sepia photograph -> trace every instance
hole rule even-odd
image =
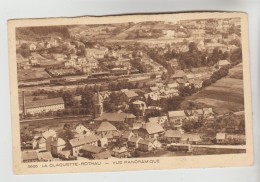
[[[247,17],[246,13],[230,12],[202,12],[196,13],[129,15],[94,17],[9,20],[9,60],[10,68],[14,169],[17,174],[133,170],[186,168],[201,167],[222,167],[251,165],[253,161],[251,95],[248,48]]]

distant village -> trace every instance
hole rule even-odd
[[[220,113],[212,107],[190,101],[183,105],[185,98],[194,94],[228,75],[230,68],[242,64],[240,38],[240,19],[235,19],[197,20],[188,20],[171,23],[160,22],[156,24],[150,22],[135,24],[81,27],[71,27],[69,37],[65,36],[66,31],[60,28],[54,31],[62,31],[63,34],[42,35],[41,39],[37,38],[35,31],[40,31],[36,29],[21,30],[17,42],[17,53],[16,57],[19,86],[19,102],[21,129],[22,162],[73,160],[84,160],[116,158],[127,158],[184,155],[197,155],[245,152],[245,119],[243,110],[236,110],[232,112]],[[35,38],[29,39],[30,35]]]

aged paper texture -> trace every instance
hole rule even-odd
[[[185,168],[230,167],[253,165],[251,90],[250,81],[247,14],[238,12],[199,12],[193,13],[131,15],[92,17],[58,18],[10,20],[8,23],[11,100],[13,141],[13,165],[15,174],[34,174],[49,173],[119,171],[134,170],[151,170]]]

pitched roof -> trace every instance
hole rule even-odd
[[[181,138],[181,132],[177,130],[167,130],[165,133],[165,137],[174,138]]]
[[[117,130],[115,126],[108,122],[102,122],[96,131],[100,132],[107,131],[116,131]]]
[[[26,152],[22,152],[22,159],[23,161],[30,160],[38,160],[38,156],[36,151],[24,151]]]
[[[149,122],[147,123],[142,127],[149,133],[147,134],[153,134],[163,132],[164,130],[160,124],[151,122]]]
[[[71,151],[69,150],[65,150],[67,151],[59,151],[60,154],[65,156],[65,158],[67,158],[71,155]]]
[[[86,144],[87,144],[98,141],[98,140],[101,138],[95,135],[89,135],[91,136],[87,136],[80,138],[75,138],[70,140],[69,142],[73,148],[75,146],[80,146]]]
[[[83,133],[85,130],[86,132],[91,131],[83,125],[81,124],[80,124],[76,127],[75,131],[79,134]]]
[[[41,107],[54,105],[59,104],[64,104],[64,101],[62,97],[57,97],[59,98],[46,99],[38,100],[29,102],[25,104],[25,106],[28,110],[28,108],[32,108]]]
[[[90,144],[86,144],[82,147],[81,151],[82,150],[93,153],[98,153],[102,151],[104,149],[101,147],[95,146]]]
[[[53,158],[53,157],[51,153],[52,152],[39,152],[41,153],[37,153],[38,158],[40,161],[43,160],[52,160]]]
[[[103,113],[101,116],[93,120],[99,121],[108,120],[106,121],[119,122],[124,122],[125,120],[125,119],[129,118],[127,119],[135,118],[135,115],[128,113]]]
[[[55,139],[52,144],[54,146],[58,146],[56,147],[61,146],[65,146],[66,144],[66,142],[61,138],[55,138]]]
[[[186,117],[186,115],[184,111],[184,110],[180,111],[169,111],[168,113],[169,117]]]
[[[142,127],[142,123],[133,123],[133,130],[136,130]]]
[[[56,136],[56,131],[52,130],[53,129],[48,129],[48,130],[42,133],[42,136],[46,139],[50,137],[52,137]]]
[[[182,141],[190,141],[197,142],[201,140],[200,136],[197,134],[183,134],[181,138]]]
[[[94,159],[107,159],[111,157],[111,155],[109,151],[103,151],[105,152],[96,153],[98,154],[93,154]]]
[[[133,143],[139,142],[137,141],[143,138],[139,137],[132,136],[129,140],[129,142],[135,142]]]
[[[137,97],[139,95],[136,93],[132,90],[124,90],[123,93],[129,98]]]
[[[125,131],[122,136],[122,138],[126,139],[130,138],[128,137],[133,133],[130,131]]]

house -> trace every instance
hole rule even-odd
[[[129,102],[131,100],[135,98],[138,98],[139,95],[136,93],[134,92],[136,91],[126,89],[122,89],[124,90],[121,90],[123,99]]]
[[[35,43],[31,43],[29,46],[29,50],[32,51],[36,50],[37,46]]]
[[[219,69],[225,66],[230,66],[231,64],[229,61],[225,60],[221,60],[215,65],[217,65]]]
[[[142,138],[141,137],[133,136],[128,140],[128,144],[127,142],[129,148],[138,148],[138,143]]]
[[[100,146],[104,148],[107,148],[109,141],[107,137],[102,137],[104,138],[100,138]]]
[[[93,135],[93,132],[92,132],[82,124],[78,124],[75,129],[75,132],[80,135],[87,135],[85,136]]]
[[[123,123],[127,123],[131,125],[135,122],[135,120],[136,116],[132,114],[128,113],[103,113],[98,117],[93,120],[100,122],[105,121],[107,121],[114,124],[115,126],[119,126],[123,124]]]
[[[198,89],[202,88],[203,81],[198,79],[193,79],[195,80],[189,80],[189,83],[194,85],[194,87]]]
[[[21,155],[22,161],[22,162],[26,163],[31,162],[37,162],[39,161],[38,156],[36,151],[23,151]]]
[[[47,151],[50,151],[53,155],[57,155],[58,154],[65,148],[66,148],[66,143],[62,138],[54,137],[49,137],[46,141],[46,147]]]
[[[180,129],[182,125],[182,121],[186,118],[186,114],[185,114],[184,110],[180,110],[182,111],[170,111],[168,112],[169,122],[175,129]]]
[[[164,130],[160,124],[152,122],[150,122],[143,124],[143,126],[136,132],[139,134],[137,135],[145,139],[148,138],[156,138],[163,134],[164,132]]]
[[[129,153],[126,147],[117,147],[115,148],[111,151],[111,155],[118,158],[127,158],[129,155]]]
[[[148,118],[148,121],[151,122],[157,123],[161,125],[163,125],[167,123],[168,121],[168,117],[166,116],[160,116],[156,117],[152,117]]]
[[[85,144],[80,150],[79,153],[80,151],[80,155],[85,157],[89,159],[93,159],[94,158],[93,155],[96,154],[100,153],[104,151],[104,148],[89,144]]]
[[[137,101],[132,102],[133,108],[135,108],[137,110],[141,111],[143,116],[147,107],[145,102],[140,100],[135,100]]]
[[[32,148],[34,149],[38,149],[36,150],[42,151],[46,150],[46,139],[42,137],[35,137],[31,142],[32,144]]]
[[[109,122],[105,121],[101,123],[99,127],[98,127],[96,131],[97,135],[101,137],[102,138],[108,135],[108,134],[112,134],[111,135],[113,138],[113,134],[117,131],[117,128]]]
[[[36,60],[33,56],[29,58],[29,64],[33,66],[39,65],[39,63],[37,59]]]
[[[197,144],[201,141],[201,137],[197,134],[183,134],[181,138],[181,141],[179,142],[186,144]]]
[[[132,129],[133,133],[135,133],[136,135],[137,131],[144,125],[141,123],[133,123],[133,125]]]
[[[106,159],[111,158],[111,155],[109,151],[102,151],[104,152],[97,153],[92,155],[93,159],[97,160],[102,159]]]
[[[71,155],[71,151],[69,150],[63,150],[65,151],[60,151],[59,154],[59,158],[65,159],[69,159],[69,158]]]
[[[198,109],[196,110],[192,110],[192,115],[197,118],[202,117],[204,112],[203,111],[202,109]]]
[[[202,109],[203,111],[203,116],[204,118],[208,118],[215,115],[214,114],[214,113],[212,108],[204,108]]]
[[[49,162],[53,160],[53,156],[52,156],[51,152],[39,152],[41,153],[37,153],[38,159],[40,162]]]
[[[157,139],[147,138],[149,139],[145,139],[151,142],[153,146],[153,149],[161,149],[162,147],[161,141],[160,143]]]
[[[104,148],[89,144],[85,144],[80,150],[79,153],[80,151],[80,156],[81,156],[85,157],[89,159],[93,159],[93,154],[97,154],[104,151]]]
[[[225,143],[226,137],[226,133],[217,133],[216,136],[216,140],[217,144],[221,144]]]
[[[33,115],[46,112],[53,111],[63,110],[65,108],[64,99],[63,101],[62,97],[58,97],[60,98],[45,99],[33,101],[29,102],[25,104],[25,114],[29,114]]]
[[[182,135],[181,131],[177,130],[167,130],[164,135],[164,136],[169,143],[179,143],[181,139]]]
[[[135,134],[131,131],[125,131],[122,133],[122,137],[121,138],[127,141],[129,141],[129,139]]]
[[[145,152],[152,151],[153,149],[153,145],[150,141],[142,139],[140,141],[139,139],[138,145],[138,149]]]
[[[170,62],[168,62],[171,66],[173,69],[177,69],[179,65],[178,62],[178,60],[174,58],[170,60],[168,61]]]
[[[56,137],[56,135],[57,135],[55,130],[49,129],[47,130],[40,135],[42,135],[44,139],[48,139],[50,137]]]
[[[95,135],[90,135],[92,136],[87,136],[80,138],[76,138],[69,140],[70,148],[71,146],[72,155],[74,156],[78,156],[79,154],[80,149],[82,149],[82,148],[85,144],[89,144],[97,146],[100,145],[99,139],[100,141],[100,139],[101,138]]]

